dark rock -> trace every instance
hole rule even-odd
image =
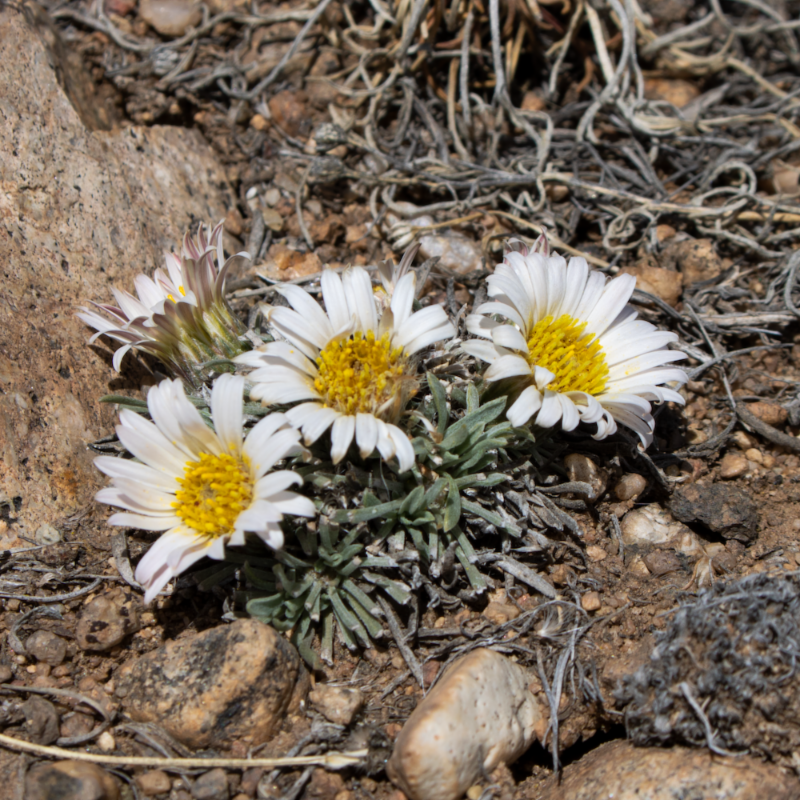
[[[718,484],[703,486],[695,484],[675,491],[667,504],[668,509],[679,520],[685,523],[699,522],[707,526],[710,530],[726,539],[734,539],[747,544],[756,538],[759,519],[756,505],[749,494],[734,486]]]
[[[76,636],[79,647],[83,650],[94,651],[106,651],[122,642],[126,635],[139,630],[138,606],[140,601],[130,590],[116,587],[91,601],[82,611],[77,625]]]
[[[711,741],[717,747],[735,753],[749,752],[791,769],[800,746],[800,683],[795,679],[797,666],[793,642],[800,641],[800,574],[789,573],[776,575],[758,574],[725,584],[718,583],[672,612],[672,621],[664,632],[659,634],[648,661],[623,679],[620,687],[614,692],[618,708],[623,712],[629,737],[638,746],[685,744],[704,747]]]
[[[251,746],[268,740],[276,731],[288,709],[306,695],[309,681],[294,647],[267,625],[248,618],[169,643],[125,666],[120,670],[119,691],[128,714],[136,721],[157,723],[179,740],[192,747],[230,747],[235,741]]]
[[[53,666],[57,666],[63,662],[66,655],[66,641],[60,637],[48,631],[40,630],[32,634],[25,642],[25,648],[28,654],[40,661]]]
[[[34,695],[20,705],[25,717],[27,730],[31,738],[38,743],[48,745],[53,743],[59,738],[59,717],[53,704],[41,697]]]
[[[32,767],[27,774],[25,784],[25,800],[119,800],[120,792],[116,779],[96,765],[87,762],[69,761],[62,761],[53,763],[41,763]]]
[[[715,800],[796,800],[800,795],[800,782],[793,776],[753,758],[722,759],[705,750],[694,750],[676,747],[668,749],[634,747],[630,742],[614,741],[600,746],[578,761],[566,767],[560,782],[552,777],[545,785],[539,800],[599,800],[604,797],[619,800],[672,800],[679,798],[711,798]]]

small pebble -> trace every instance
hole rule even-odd
[[[621,521],[623,540],[626,545],[651,545],[664,543],[686,530],[685,526],[675,520],[670,513],[656,504],[652,504],[628,512]]]
[[[136,783],[142,793],[147,796],[152,796],[170,791],[172,786],[172,782],[168,774],[161,770],[151,770],[136,777]]]
[[[198,3],[193,0],[140,0],[139,13],[142,19],[154,28],[162,35],[176,37],[182,36],[188,28],[197,25],[202,19],[202,11]]]
[[[616,484],[614,488],[614,493],[618,500],[623,501],[634,500],[646,489],[647,485],[645,478],[638,474],[633,473],[629,473],[622,476]]]
[[[498,602],[490,602],[481,615],[491,622],[496,625],[501,625],[513,619],[515,619],[520,615],[520,611],[514,605]]]
[[[745,453],[746,458],[751,461],[759,465],[763,465],[763,459],[762,455],[760,451],[754,448],[749,448]]]
[[[731,439],[741,450],[746,451],[754,446],[755,442],[748,434],[743,431],[737,431],[732,434]]]
[[[592,562],[599,562],[605,560],[608,556],[606,550],[599,546],[595,545],[591,545],[586,548],[587,555]]]
[[[752,403],[746,405],[747,410],[759,419],[771,426],[781,426],[785,424],[788,419],[788,410],[775,403],[771,403],[760,401]]]
[[[0,683],[7,683],[12,680],[13,676],[13,672],[11,667],[4,664],[0,666]]]
[[[102,750],[106,752],[112,752],[116,747],[115,737],[108,731],[104,731],[97,739],[97,746]]]
[[[578,481],[586,483],[592,487],[593,494],[588,500],[595,501],[603,494],[607,485],[607,472],[602,469],[589,457],[582,454],[572,453],[564,458],[564,465],[567,471],[570,481]]]
[[[349,725],[365,700],[360,690],[349,687],[337,687],[320,684],[308,695],[311,705],[332,723],[345,726]]]
[[[27,652],[39,661],[47,664],[51,666],[58,666],[63,662],[66,655],[66,641],[62,638],[48,631],[42,630],[38,630],[26,639],[25,644],[25,648]]]
[[[221,767],[205,773],[197,778],[192,789],[192,794],[195,800],[228,800],[229,796],[229,788],[225,771]]]
[[[723,458],[720,463],[720,469],[719,474],[720,478],[727,480],[734,479],[746,473],[748,468],[747,458],[739,453],[729,452]]]
[[[584,610],[588,612],[593,612],[599,610],[601,606],[600,596],[598,592],[591,591],[584,594],[581,598],[581,604]]]

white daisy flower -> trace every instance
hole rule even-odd
[[[125,510],[110,517],[109,524],[164,532],[138,564],[134,577],[146,588],[145,603],[149,603],[172,578],[178,575],[204,556],[222,560],[226,544],[244,545],[246,531],[256,533],[266,544],[277,549],[284,544],[280,523],[284,514],[312,517],[317,513],[311,500],[286,489],[302,483],[302,478],[290,470],[270,471],[278,461],[302,451],[299,432],[290,426],[285,415],[277,413],[262,418],[243,441],[243,378],[225,374],[218,378],[211,392],[211,409],[215,430],[211,430],[186,396],[180,380],[166,380],[148,392],[148,407],[153,423],[128,409],[121,409],[117,437],[136,460],[108,457],[95,458],[95,465],[113,480],[113,486],[98,491],[96,500]]]
[[[153,354],[187,381],[196,385],[202,382],[202,363],[218,357],[232,358],[243,350],[238,336],[244,333],[244,328],[232,312],[224,296],[225,284],[230,267],[236,257],[250,257],[244,251],[224,261],[222,240],[223,230],[220,223],[211,231],[200,226],[195,240],[186,232],[180,256],[170,253],[165,256],[166,271],[157,268],[152,279],[141,273],[134,281],[138,297],[112,287],[117,306],[92,303],[102,314],[84,307],[77,316],[97,332],[89,342],[105,335],[123,345],[114,353],[113,366],[119,372],[124,356],[132,349]]]
[[[250,396],[266,405],[300,403],[286,412],[291,423],[302,429],[306,444],[312,444],[330,427],[332,443],[331,457],[335,464],[342,460],[355,437],[362,457],[367,458],[376,448],[385,461],[397,456],[401,472],[409,469],[414,463],[414,452],[408,437],[396,424],[407,402],[416,389],[414,355],[430,345],[453,336],[456,332],[441,305],[432,305],[412,314],[417,276],[409,271],[395,283],[388,307],[380,313],[367,271],[357,267],[346,270],[342,278],[333,270],[324,270],[321,281],[325,310],[299,286],[287,285],[278,289],[292,307],[272,307],[266,312],[274,333],[283,338],[235,358],[237,363],[256,368],[247,378],[254,383]]]
[[[668,344],[677,340],[677,334],[658,330],[648,322],[640,320],[628,302],[635,287],[635,278],[625,274],[608,281],[602,273],[590,270],[585,259],[576,256],[567,263],[564,258],[550,253],[545,239],[533,248],[539,252],[509,252],[487,281],[490,301],[483,304],[466,321],[469,332],[485,340],[471,340],[462,345],[465,351],[490,364],[484,376],[490,382],[514,378],[528,383],[507,411],[507,417],[514,426],[521,426],[532,420],[543,429],[559,425],[564,430],[572,430],[582,421],[597,424],[596,440],[614,433],[618,422],[634,430],[646,446],[652,441],[654,424],[649,401],[684,403],[679,393],[663,384],[687,382],[685,371],[668,365],[687,357],[683,352],[667,349]]]

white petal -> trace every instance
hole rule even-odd
[[[116,526],[127,527],[135,529],[154,531],[162,531],[170,529],[180,522],[180,519],[175,516],[162,515],[156,516],[147,516],[139,514],[126,512],[119,512],[114,514],[107,520],[107,524]]]
[[[102,472],[111,478],[125,478],[167,492],[175,492],[180,487],[174,477],[166,475],[146,465],[127,459],[108,456],[100,456],[94,459],[94,465]]]
[[[400,279],[395,287],[391,297],[391,308],[396,329],[401,329],[404,323],[412,316],[413,304],[416,293],[416,274],[410,271]]]
[[[530,386],[525,388],[516,400],[509,408],[506,413],[506,417],[514,427],[521,427],[526,424],[537,411],[541,408],[542,396],[538,389],[534,386]]]
[[[324,407],[320,404],[305,404],[289,410],[287,414],[292,424],[297,424],[295,413],[299,408],[305,408],[309,406],[314,406],[315,408],[313,415],[308,414],[308,419],[302,423],[302,429],[304,441],[308,445],[313,444],[334,422],[341,415],[337,411]]]
[[[521,315],[517,309],[510,305],[505,303],[494,301],[481,304],[475,311],[476,314],[483,315],[492,315],[494,314],[503,316],[515,324],[522,330],[526,329],[527,322]]]
[[[406,433],[399,428],[391,424],[387,424],[388,435],[395,447],[395,454],[397,458],[400,472],[403,473],[410,469],[414,464],[415,459],[413,447]]]
[[[581,418],[577,408],[570,398],[565,394],[558,394],[559,402],[561,406],[561,415],[562,421],[561,426],[564,431],[570,431],[575,429],[578,425]]]
[[[256,531],[257,535],[270,547],[276,550],[283,548],[284,538],[283,533],[279,525],[272,523],[265,527],[265,529],[261,531]]]
[[[673,362],[685,359],[686,355],[680,351],[664,350],[660,350],[648,353],[626,361],[610,368],[609,373],[609,381],[622,380]]]
[[[469,340],[462,343],[461,350],[481,360],[492,364],[499,356],[494,344],[492,342],[477,340]]]
[[[345,271],[343,277],[343,286],[350,314],[355,316],[357,321],[357,329],[363,333],[376,330],[378,326],[377,312],[370,278],[367,272],[359,267],[352,267]]]
[[[331,319],[307,291],[298,286],[292,285],[282,285],[275,288],[281,295],[288,300],[293,309],[327,340],[331,339],[333,335],[333,330],[336,326],[331,324]]]
[[[390,434],[389,425],[378,419],[378,431],[377,448],[383,460],[388,461],[395,456],[396,449],[396,445]]]
[[[325,308],[330,319],[333,330],[337,331],[351,324],[352,316],[348,307],[347,301],[341,279],[333,269],[325,269],[322,274],[321,285]]]
[[[211,402],[211,411],[216,433],[227,453],[238,457],[242,450],[243,402],[244,377],[227,374],[222,374],[215,382],[212,389]]]
[[[138,459],[153,468],[173,478],[184,475],[186,455],[165,438],[155,425],[129,409],[121,409],[120,414],[120,424],[116,428],[117,434],[124,447]]]
[[[254,488],[254,493],[256,497],[260,499],[271,500],[271,495],[277,494],[287,489],[291,486],[299,485],[303,482],[301,477],[295,473],[288,470],[281,470],[264,476],[258,480]]]
[[[601,298],[587,319],[587,331],[600,336],[614,322],[626,306],[635,288],[636,280],[632,275],[623,274],[612,279],[605,287]]]
[[[535,421],[538,426],[544,428],[549,428],[553,427],[560,421],[562,414],[562,407],[557,393],[550,390],[545,390],[541,408],[538,413]]]
[[[492,333],[493,342],[497,345],[527,355],[528,351],[527,342],[520,332],[519,329],[512,325],[504,325],[495,329]]]
[[[355,417],[351,416],[339,415],[335,420],[331,432],[331,440],[332,444],[331,453],[331,457],[334,464],[338,464],[344,457],[353,439],[355,430]]]
[[[330,340],[331,336],[326,335],[330,330],[330,323],[322,330],[313,325],[313,321],[305,318],[294,310],[284,307],[276,307],[269,310],[267,315],[269,323],[281,334],[311,359],[316,359],[319,350],[323,349]]]
[[[243,453],[252,461],[258,458],[267,446],[270,438],[279,430],[289,425],[290,423],[288,418],[285,414],[272,412],[264,417],[249,431],[243,447]]]
[[[496,359],[486,371],[484,375],[485,380],[492,382],[508,378],[520,376],[526,376],[531,374],[531,368],[525,358],[517,355],[505,355]]]
[[[265,445],[250,458],[253,477],[258,480],[279,461],[297,453],[299,449],[299,432],[292,428],[287,428],[276,433],[266,441]]]
[[[281,513],[296,516],[301,516],[309,518],[316,516],[317,512],[313,502],[308,498],[293,492],[281,492],[275,496],[271,502]]]
[[[565,290],[561,306],[561,313],[574,317],[579,302],[583,292],[589,271],[588,265],[585,259],[581,257],[574,257],[569,260],[567,270]]]
[[[668,344],[677,340],[677,335],[671,332],[655,331],[655,332],[639,336],[620,343],[612,347],[608,347],[601,341],[605,353],[607,366],[611,367],[649,352],[663,349]]]
[[[370,414],[358,413],[356,416],[356,426],[355,430],[356,440],[362,458],[366,458],[372,454],[376,447],[378,435],[378,426],[376,418]]]

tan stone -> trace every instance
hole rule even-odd
[[[772,426],[782,426],[788,421],[788,410],[775,403],[759,401],[758,402],[750,403],[746,406],[747,410],[762,421]]]
[[[110,283],[132,291],[135,273],[163,265],[163,252],[179,246],[184,231],[194,220],[219,221],[234,202],[224,172],[199,132],[175,127],[133,127],[112,133],[88,129],[81,119],[92,120],[91,102],[79,105],[88,92],[70,92],[81,111],[76,110],[59,84],[50,61],[59,65],[59,47],[47,47],[22,14],[7,5],[0,13],[0,84],[2,91],[0,181],[0,257],[5,271],[0,316],[0,503],[19,498],[18,520],[0,541],[0,547],[25,546],[16,533],[32,538],[36,530],[86,507],[104,481],[92,464],[94,455],[86,445],[113,428],[114,411],[97,400],[112,391],[139,389],[138,381],[115,374],[101,342],[93,348],[85,344],[92,332],[73,316],[77,307],[93,300],[110,301]]]
[[[508,603],[494,602],[490,602],[482,613],[483,616],[495,625],[501,625],[513,619],[516,619],[520,614],[519,609],[515,606]]]
[[[601,606],[601,602],[599,592],[591,591],[584,594],[581,598],[581,605],[586,612],[593,612],[599,610]]]
[[[304,93],[292,90],[284,90],[272,96],[268,103],[273,121],[280,126],[282,130],[292,137],[300,136],[308,133],[311,126],[311,120],[306,107]]]
[[[259,272],[267,277],[275,280],[286,281],[315,274],[322,271],[322,262],[316,253],[310,252],[303,253],[290,249],[284,245],[278,245],[271,248],[269,257],[267,262]]]
[[[594,562],[599,562],[604,560],[609,556],[605,549],[597,545],[590,545],[586,548],[586,552],[589,559]]]
[[[747,458],[738,453],[729,452],[721,459],[719,474],[720,478],[728,480],[737,478],[746,473],[748,468]]]
[[[136,721],[156,723],[176,738],[191,747],[229,747],[236,741],[252,746],[266,741],[274,734],[290,707],[304,697],[308,690],[308,677],[293,646],[269,626],[252,619],[244,619],[168,643],[126,665],[120,670],[118,694],[122,695],[127,714]]]
[[[188,28],[196,26],[202,19],[202,12],[200,4],[197,0],[139,0],[139,14],[142,19],[161,34],[165,36],[176,37],[182,36]]]
[[[614,487],[614,494],[620,501],[624,501],[636,499],[647,488],[647,482],[643,476],[635,473],[627,473],[621,477]]]
[[[639,748],[626,741],[616,741],[602,745],[565,769],[559,781],[549,779],[539,796],[541,800],[595,800],[612,797],[616,800],[673,800],[678,797],[709,798],[716,800],[795,800],[800,794],[800,785],[797,778],[771,764],[744,755],[733,758],[719,758],[704,748],[692,749],[674,746],[667,748]]]
[[[644,265],[638,265],[633,267],[626,267],[620,270],[620,273],[633,275],[637,279],[636,288],[643,290],[658,297],[671,306],[676,306],[681,295],[683,283],[682,275],[678,272],[659,267]]]
[[[161,770],[151,770],[136,777],[136,783],[142,793],[147,796],[151,796],[169,792],[171,788],[172,782],[168,774]]]
[[[680,79],[649,78],[645,80],[645,99],[665,101],[672,104],[680,109],[699,96],[700,92],[696,82]]]
[[[478,649],[457,660],[416,708],[397,738],[393,754],[387,765],[387,775],[412,800],[458,800],[477,780],[503,762],[509,764],[522,754],[538,736],[544,736],[546,721],[536,696],[528,689],[532,674],[504,656],[489,649]]]
[[[669,248],[669,254],[673,257],[686,285],[708,280],[715,278],[724,270],[723,262],[716,250],[715,243],[710,239],[698,239],[679,242]]]
[[[349,687],[330,686],[320,683],[309,695],[310,704],[333,724],[348,726],[364,702],[364,696],[360,690]]]

